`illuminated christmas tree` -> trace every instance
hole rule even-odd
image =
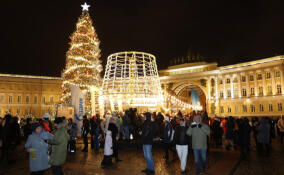
[[[62,102],[66,104],[71,104],[71,94],[70,90],[69,85],[74,85],[79,86],[82,91],[86,93],[85,109],[86,113],[91,111],[91,104],[90,97],[91,99],[90,90],[90,86],[97,86],[97,87],[101,85],[101,75],[102,67],[100,59],[100,50],[99,46],[100,42],[97,35],[95,30],[90,16],[88,12],[89,5],[85,4],[81,6],[83,7],[82,13],[77,22],[75,32],[71,36],[70,47],[66,55],[66,66],[62,74],[63,81],[62,88],[63,93],[61,99]]]

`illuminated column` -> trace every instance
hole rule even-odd
[[[232,80],[231,82],[230,80],[231,86],[231,98],[234,98],[234,89],[233,91],[234,87],[234,83],[233,85],[234,77],[235,76],[231,76]]]
[[[215,80],[215,97],[217,101],[218,98],[218,77],[216,75]]]
[[[258,86],[257,85],[257,75],[256,77],[257,73],[256,71],[253,72],[254,80],[253,78],[254,82],[255,94],[255,96],[258,96],[259,90]]]
[[[283,66],[281,66],[280,71],[281,87],[282,91],[282,95],[284,95],[284,90],[283,87],[284,89],[284,84],[283,71]]]
[[[238,80],[238,87],[239,93],[239,97],[240,99],[242,97],[242,93],[241,95],[242,91],[241,87],[242,89],[241,84],[241,78],[240,74],[237,74]]]
[[[248,79],[248,75],[249,74],[245,73],[246,87],[247,94],[248,98],[251,94],[250,87]]]
[[[263,88],[263,95],[266,96],[267,94],[266,80],[265,77],[265,72],[263,69],[262,71],[261,75],[262,74]]]
[[[274,69],[270,69],[269,71],[271,75],[272,85],[272,94],[275,95],[276,93],[275,79],[274,71],[275,73]]]
[[[226,95],[226,82],[227,84],[226,80],[226,76],[224,76],[223,87],[223,94],[224,100],[227,96]]]
[[[211,100],[211,78],[210,76],[208,83],[208,98],[209,96],[208,100]]]

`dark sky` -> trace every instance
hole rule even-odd
[[[132,50],[148,52],[156,56],[159,69],[167,68],[170,57],[185,56],[190,48],[204,56],[209,62],[217,61],[219,66],[231,64],[273,56],[284,52],[284,0],[277,0],[163,0],[87,0],[91,6],[89,12],[92,17],[97,33],[101,42],[100,46],[102,53],[101,59],[105,61],[108,55],[115,52]],[[11,73],[37,75],[60,76],[61,72],[65,65],[65,55],[69,46],[69,37],[74,31],[77,20],[81,13],[81,4],[85,1],[77,0],[40,0],[14,1],[1,2],[1,54],[0,73]]]

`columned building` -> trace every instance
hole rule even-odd
[[[218,67],[216,63],[199,62],[195,63],[190,63],[169,67],[168,69],[159,71],[162,87],[178,97],[191,89],[199,89],[199,94],[205,96],[207,99],[201,102],[211,116],[215,115],[220,116],[278,116],[283,114],[284,96],[284,81],[283,77],[284,63],[284,56],[278,56],[234,65]]]
[[[59,102],[60,94],[60,89],[62,81],[60,77],[31,76],[10,74],[0,74],[0,116],[4,116],[8,112],[14,115],[18,115],[19,117],[30,116],[40,117],[47,112],[51,113],[53,109],[55,104]]]

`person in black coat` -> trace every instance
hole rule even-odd
[[[92,117],[90,121],[90,128],[91,142],[91,149],[94,149],[95,147],[96,132],[97,127],[98,127],[96,122],[95,117]]]
[[[241,156],[242,159],[246,159],[247,155],[250,151],[250,136],[252,129],[252,127],[250,126],[248,118],[243,118],[245,119],[240,119],[238,123],[239,133],[238,143],[240,148]]]
[[[10,114],[6,114],[4,118],[4,125],[2,129],[2,155],[1,160],[5,163],[7,163],[9,158],[10,158],[10,154],[12,150],[11,151],[13,139],[12,136],[13,136],[12,127],[12,116]]]
[[[116,121],[112,118],[111,117],[110,122],[108,127],[108,131],[109,129],[112,133],[113,149],[113,157],[115,157],[115,160],[116,162],[123,161],[118,158],[118,143],[117,139],[118,133],[118,128],[115,123]]]
[[[186,132],[188,128],[185,124],[185,122],[184,118],[181,118],[180,121],[180,125],[177,126],[175,130],[174,137],[174,139],[173,140],[176,145],[176,149],[181,163],[181,173],[184,174],[186,173],[185,169],[186,167],[188,151],[188,146],[191,139],[189,137],[186,133]]]
[[[86,115],[84,115],[83,118],[82,134],[82,135],[84,143],[84,149],[83,147],[82,152],[88,152],[88,135],[90,131],[90,124],[89,120],[88,120]]]
[[[28,137],[32,132],[31,118],[27,118],[26,123],[23,130],[24,134],[24,140],[26,141]]]
[[[154,162],[152,154],[152,147],[154,136],[154,126],[152,121],[151,120],[151,113],[147,112],[144,114],[145,120],[142,126],[142,131],[140,132],[142,140],[144,156],[146,160],[147,168],[141,171],[144,173],[149,174],[153,174],[155,173],[154,168]]]

